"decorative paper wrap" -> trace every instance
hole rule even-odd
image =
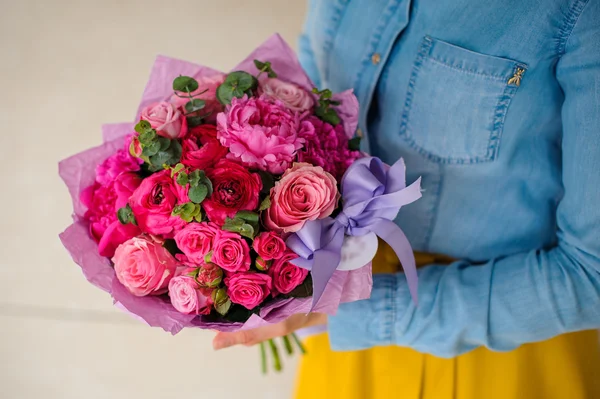
[[[90,235],[87,223],[83,219],[86,209],[79,199],[82,190],[94,183],[96,166],[123,147],[125,136],[132,133],[134,123],[106,124],[102,128],[103,144],[63,160],[59,166],[59,173],[66,184],[73,200],[74,222],[60,236],[62,242],[83,272],[88,281],[112,295],[115,305],[131,313],[151,326],[156,326],[175,334],[185,327],[195,327],[225,331],[255,328],[265,324],[279,322],[293,314],[312,311],[334,314],[340,303],[365,299],[370,296],[372,284],[371,266],[370,262],[359,268],[352,264],[351,270],[333,272],[319,300],[314,305],[311,298],[277,300],[262,309],[259,315],[252,315],[246,323],[221,323],[209,322],[203,316],[185,315],[176,311],[166,298],[153,296],[137,297],[131,294],[116,278],[109,260],[99,255],[97,245]],[[253,63],[254,59],[269,61],[280,78],[294,83],[310,91],[314,86],[301,67],[293,51],[279,35],[274,35],[232,70],[242,70],[254,74],[258,72]],[[172,96],[172,80],[180,74],[197,78],[217,74],[215,70],[188,62],[159,56],[153,67],[136,116],[136,121],[143,107],[153,102],[166,100]],[[351,138],[356,130],[358,118],[358,102],[350,90],[333,96],[342,104],[336,109],[342,118],[346,134]]]

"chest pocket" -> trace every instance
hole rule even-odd
[[[413,148],[434,162],[461,164],[493,161],[498,155],[504,120],[511,101],[518,88],[527,68],[525,64],[513,60],[476,53],[427,36],[423,40],[411,74],[405,105],[402,115],[400,134]]]

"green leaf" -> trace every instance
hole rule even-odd
[[[198,185],[200,181],[200,172],[204,173],[202,172],[204,171],[197,170],[193,170],[189,175],[189,183],[191,187],[194,187]]]
[[[171,155],[171,159],[169,163],[170,165],[174,165],[180,162],[181,157],[182,153],[182,147],[179,141],[177,140],[171,140],[171,144],[168,149]]]
[[[178,184],[181,186],[185,186],[187,185],[189,180],[188,178],[188,174],[184,172],[181,172],[177,175],[176,180],[177,184]]]
[[[220,314],[223,316],[227,314],[231,307],[232,303],[230,299],[228,298],[226,301],[220,304],[215,303],[215,310]]]
[[[136,224],[135,218],[132,211],[132,210],[128,203],[125,207],[120,208],[117,212],[117,217],[120,223],[124,225],[128,224],[129,223]]]
[[[254,62],[254,64],[258,70],[261,70],[265,67],[265,63],[264,63],[260,61],[255,59],[253,62]]]
[[[148,144],[143,146],[142,153],[143,156],[146,156],[151,157],[155,155],[160,152],[161,145],[159,141],[153,141]],[[151,162],[154,164],[158,164],[157,162]],[[162,166],[163,161],[160,164]]]
[[[174,175],[181,171],[181,170],[185,168],[185,165],[178,163],[172,168],[171,169],[171,177],[174,177]]]
[[[153,130],[150,123],[148,121],[142,120],[136,124],[134,128],[134,129],[136,132],[141,134]]]
[[[141,144],[148,144],[153,141],[156,137],[156,132],[152,129],[141,132],[138,138]]]
[[[230,86],[241,89],[243,91],[256,88],[258,83],[257,79],[249,73],[242,71],[236,71],[229,74],[225,79],[224,83]]]
[[[153,155],[150,155],[150,161],[152,165],[159,166],[162,168],[163,163],[164,164],[168,164],[170,165],[176,163],[171,161],[172,156],[170,152],[166,151],[159,151]],[[160,145],[157,141],[156,144]]]
[[[254,310],[249,310],[244,307],[240,305],[233,304],[224,318],[228,321],[233,322],[243,322],[247,321],[254,312]]]
[[[195,127],[202,125],[204,120],[205,115],[201,116],[189,116],[186,118],[187,120],[188,127],[192,128]]]
[[[192,113],[200,110],[204,108],[205,106],[205,101],[200,99],[193,99],[185,104],[185,109],[188,113]]]
[[[165,137],[160,136],[159,138],[158,136],[158,141],[160,145],[160,151],[166,151],[170,146],[172,141],[169,139]]]
[[[269,78],[277,78],[278,75],[273,71],[272,70],[267,73],[267,74]]]
[[[238,211],[235,216],[235,219],[241,219],[247,222],[258,222],[259,218],[259,214],[251,211]]]
[[[244,91],[240,89],[230,85],[224,83],[217,87],[216,96],[219,101],[224,105],[229,105],[234,97],[240,98],[244,96]]]
[[[303,282],[303,283],[298,286],[293,290],[286,295],[289,297],[299,298],[303,298],[312,296],[313,292],[313,286],[312,277],[309,273]]]
[[[213,186],[211,180],[205,175],[204,171],[202,171],[201,182],[206,186],[208,190],[208,194],[207,195],[208,197],[212,196],[213,190]]]
[[[322,120],[334,126],[339,124],[341,120],[340,119],[336,111],[330,108],[324,112],[320,118]]]
[[[238,232],[241,235],[250,239],[254,239],[255,231],[254,227],[252,225],[248,224],[243,224]]]
[[[272,187],[274,187],[275,183],[274,177],[269,173],[264,171],[258,171],[260,178],[261,176],[262,185],[261,194],[267,195],[269,194]]]
[[[192,92],[198,89],[199,86],[197,81],[191,77],[185,76],[180,76],[175,78],[173,82],[173,90],[183,92]]]
[[[361,137],[354,137],[348,141],[348,149],[352,151],[359,151],[360,149],[360,147]]]
[[[207,197],[208,193],[208,189],[205,185],[201,184],[197,185],[199,186],[191,187],[188,193],[188,196],[191,201],[197,204],[203,203],[201,202]]]
[[[260,205],[259,210],[259,211],[263,211],[267,209],[271,206],[271,201],[270,196],[268,196],[264,198]]]

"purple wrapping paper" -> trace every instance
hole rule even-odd
[[[86,209],[79,199],[81,191],[94,183],[96,166],[124,146],[124,137],[133,132],[133,122],[102,125],[103,144],[75,155],[59,163],[59,173],[68,188],[73,201],[74,221],[59,237],[73,259],[82,269],[84,275],[89,282],[111,294],[116,306],[131,313],[151,326],[160,327],[174,335],[186,326],[225,331],[255,328],[264,325],[281,321],[293,314],[309,312],[312,298],[275,300],[261,310],[260,316],[254,315],[245,323],[222,323],[208,322],[203,317],[178,313],[165,298],[152,296],[138,297],[131,294],[116,278],[109,260],[98,254],[97,245],[90,235],[87,224],[83,219]],[[244,70],[250,73],[257,73],[253,60],[271,61],[273,68],[282,79],[293,82],[308,90],[314,86],[302,69],[293,51],[279,35],[274,35],[253,52],[233,70]],[[350,271],[336,271],[327,286],[323,295],[312,311],[334,315],[340,303],[370,298],[372,284],[371,263],[359,269]],[[138,109],[136,121],[142,108],[150,103],[170,98],[172,91],[172,80],[179,75],[198,77],[214,75],[219,72],[210,68],[158,55]],[[348,137],[352,137],[356,129],[358,117],[358,103],[351,90],[335,94],[334,98],[341,101],[338,112],[344,121],[344,128]]]

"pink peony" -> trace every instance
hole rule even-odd
[[[349,166],[357,159],[361,157],[360,151],[352,151],[348,149],[348,141],[341,123],[335,127],[315,117],[311,117],[306,120],[315,128],[311,129],[303,129],[299,135],[305,140],[304,148],[298,152],[298,161],[304,162],[323,167],[324,170],[330,173],[339,181]]]
[[[112,260],[114,264],[115,273],[117,278],[132,294],[137,296],[158,295],[165,293],[170,280],[174,276],[178,264],[176,260],[162,244],[162,242],[148,236],[139,236],[130,239],[118,247]]]
[[[340,196],[335,178],[329,173],[324,171],[323,168],[305,163],[295,163],[292,168],[288,169],[282,177],[271,190],[271,206],[263,214],[263,221],[268,230],[285,233],[294,232],[300,230],[306,221],[325,218],[331,214],[336,207]]]
[[[213,123],[216,121],[217,114],[223,110],[223,105],[216,99],[216,91],[219,85],[222,84],[226,76],[225,74],[216,74],[211,76],[201,77],[196,79],[200,87],[195,91],[191,93],[194,98],[204,100],[205,102],[205,106],[199,113],[202,115],[210,113],[205,119],[206,122]],[[183,98],[173,95],[171,98],[171,103],[178,108],[183,108],[190,98]],[[202,94],[198,93],[205,92]]]
[[[219,225],[223,225],[227,217],[233,218],[238,211],[243,210],[253,211],[258,208],[259,194],[262,187],[262,182],[258,174],[249,172],[246,168],[235,162],[225,159],[216,163],[215,167],[207,171],[207,176],[211,180],[213,187],[213,192],[211,196],[201,203],[209,220]]]
[[[272,278],[266,274],[251,272],[245,273],[236,273],[229,276],[224,280],[227,287],[227,294],[232,302],[243,306],[248,309],[252,309],[261,304],[267,297],[271,293]]]
[[[183,113],[173,105],[167,102],[160,102],[151,104],[143,109],[140,117],[141,119],[149,122],[153,129],[155,129],[159,135],[169,138],[182,138],[187,132],[187,121]]]
[[[178,248],[186,255],[189,261],[199,265],[204,263],[204,258],[212,249],[215,236],[219,230],[218,226],[213,223],[201,222],[203,223],[192,223],[188,224],[182,229],[177,232],[174,237]]]
[[[134,157],[125,149],[120,149],[118,151],[96,167],[96,181],[103,185],[107,185],[116,179],[116,177],[123,173],[130,172],[135,172],[140,170],[140,165],[144,161]]]
[[[282,102],[284,106],[293,111],[304,112],[312,109],[314,105],[314,100],[313,95],[295,84],[286,82],[276,78],[267,78],[260,81],[258,91],[259,93],[272,100],[278,100]]]
[[[262,232],[254,239],[253,244],[253,248],[262,259],[267,261],[268,260],[277,259],[281,257],[286,249],[286,245],[282,238],[273,232]]]
[[[293,112],[286,108],[284,104],[279,101],[272,102],[264,98],[244,98],[240,99],[234,97],[231,104],[226,111],[217,116],[217,136],[222,145],[229,148],[228,158],[240,161],[247,167],[260,169],[275,174],[282,174],[293,161],[304,140],[298,134],[303,129],[311,129],[312,125],[307,122],[302,122],[302,115]]]
[[[181,275],[171,279],[168,285],[168,290],[172,305],[177,310],[182,313],[187,314],[205,315],[210,313],[213,302],[211,296],[212,289],[200,288],[194,278],[189,276]]]
[[[81,194],[81,201],[88,209],[83,218],[89,222],[90,234],[98,244],[98,251],[101,256],[112,257],[116,248],[121,244],[131,238],[140,234],[140,229],[136,226],[132,224],[123,225],[117,220],[117,213],[118,209],[127,205],[127,201],[134,191],[140,184],[142,180],[139,176],[133,173],[123,173],[118,176],[106,186],[96,183],[84,190]]]
[[[154,174],[144,179],[141,184],[135,191],[131,197],[129,202],[137,222],[142,231],[147,233],[164,236],[170,239],[179,230],[185,226],[187,223],[178,216],[172,216],[172,211],[176,205],[189,202],[187,195],[187,189],[175,183],[168,170],[165,170]]]
[[[213,125],[200,125],[200,126],[190,129],[189,133],[182,142],[182,150],[181,163],[194,169],[204,170],[211,167],[221,159],[225,157],[228,152],[226,148],[222,146],[216,138],[216,127]]]
[[[289,262],[299,256],[291,251],[287,251],[282,257],[274,261],[268,273],[272,278],[273,284],[273,291],[274,295],[279,293],[284,294],[288,294],[289,293],[303,282],[308,274],[308,270],[299,267]]]
[[[221,230],[219,230],[215,236],[212,256],[211,261],[226,271],[231,272],[248,271],[251,263],[250,252],[247,242],[237,233]]]

